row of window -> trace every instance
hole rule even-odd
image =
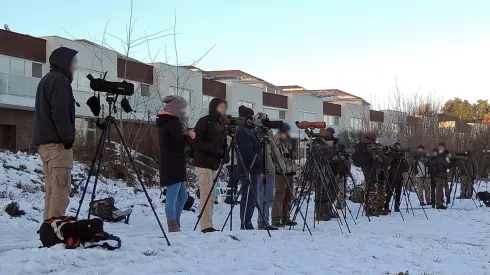
[[[0,55],[0,73],[6,73],[25,76],[40,78],[43,76],[42,69],[42,64],[18,58],[8,56]]]

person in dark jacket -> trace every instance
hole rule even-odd
[[[450,198],[451,194],[450,186],[451,178],[448,177],[448,173],[450,172],[451,165],[449,165],[446,172],[446,179],[443,188],[446,199],[446,203],[449,204],[450,202]],[[438,147],[439,152],[438,155],[442,157],[443,155],[446,159],[448,163],[452,157],[451,153],[446,149],[445,144],[444,142],[439,142]]]
[[[443,204],[443,187],[447,180],[447,170],[449,167],[449,161],[444,153],[439,153],[438,150],[434,149],[432,158],[429,161],[429,170],[430,174],[434,177],[435,185],[436,185],[435,192],[435,205],[437,209],[444,209],[448,208]]]
[[[217,171],[221,163],[227,163],[229,160],[229,154],[227,154],[227,138],[225,126],[220,123],[220,118],[226,114],[227,108],[227,103],[224,99],[213,98],[209,104],[209,114],[199,119],[194,129],[196,136],[193,142],[194,150],[194,163],[198,179],[200,195],[200,208],[205,207],[200,221],[202,233],[218,231],[213,227],[212,217],[213,213],[213,205],[216,195],[215,190],[212,189],[214,180],[217,174]],[[206,206],[206,200],[209,194],[211,194]]]
[[[390,203],[393,196],[393,189],[395,192],[395,201],[394,212],[400,212],[400,207],[402,191],[403,183],[403,174],[408,172],[409,168],[403,158],[403,154],[398,153],[395,151],[390,151],[389,154],[390,160],[390,164],[388,172],[388,179],[387,192],[385,204],[384,209],[390,209]],[[399,143],[394,143],[394,147],[399,147],[402,145]]]
[[[469,149],[464,153],[466,153],[466,159],[461,159],[463,160],[458,161],[458,167],[460,174],[461,178],[461,182],[460,199],[471,199],[473,194],[473,186],[474,176],[476,172],[477,168],[476,167],[475,162],[472,157],[472,153]]]
[[[240,210],[241,230],[253,230],[252,218],[257,201],[256,196],[260,179],[260,175],[263,170],[263,158],[261,152],[261,144],[252,132],[252,125],[248,124],[245,126],[241,126],[237,128],[236,137],[236,141],[245,166],[239,164],[238,170],[240,177],[240,181],[242,185],[242,193],[240,204]],[[244,106],[239,106],[239,117],[250,117],[254,115],[253,110]],[[249,176],[245,178],[247,170],[250,170]]]
[[[339,159],[338,154],[338,150],[335,145],[338,141],[332,134],[328,134],[325,138],[326,146],[322,151],[326,159],[328,160],[330,168],[333,173],[332,175],[328,172],[329,170],[325,168],[325,175],[327,175],[328,182],[323,182],[321,177],[318,176],[315,189],[315,219],[319,221],[328,221],[334,218],[338,218],[338,214],[333,211],[333,200],[337,199],[338,181],[338,177],[337,164]]]
[[[156,121],[158,128],[158,134],[160,149],[160,185],[166,188],[165,212],[166,214],[169,232],[180,232],[180,217],[188,196],[185,184],[186,178],[186,165],[185,150],[186,146],[195,135],[193,131],[186,131],[187,126],[185,110],[187,106],[185,99],[179,96],[171,95],[163,99],[164,106],[163,110],[158,113]]]
[[[45,196],[44,219],[64,215],[69,202],[69,194],[71,186],[71,171],[73,164],[73,154],[72,147],[75,140],[75,101],[71,85],[73,74],[77,69],[75,57],[78,51],[69,48],[61,47],[54,50],[49,57],[51,71],[45,75],[38,84],[36,95],[34,119],[33,142],[39,148],[39,152],[43,165],[43,170],[45,178]]]

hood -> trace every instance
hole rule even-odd
[[[70,67],[74,58],[78,52],[78,51],[69,48],[63,47],[61,47],[56,49],[50,54],[49,61],[51,69],[56,70],[67,76],[71,82],[73,80],[73,76],[71,72],[70,71]]]
[[[213,119],[217,119],[222,115],[216,111],[219,104],[223,103],[227,105],[227,101],[223,99],[218,98],[214,98],[210,101],[209,105],[209,109],[208,113]]]
[[[160,111],[157,116],[156,121],[156,125],[159,127],[161,127],[165,125],[169,122],[175,119],[179,120],[178,119],[178,118],[171,113],[164,111]]]

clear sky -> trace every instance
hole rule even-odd
[[[173,27],[175,12],[179,64],[187,65],[202,57],[211,47],[216,46],[196,65],[205,70],[239,69],[278,85],[296,84],[309,89],[337,88],[363,97],[382,105],[394,90],[396,78],[400,90],[405,93],[435,93],[440,99],[449,99],[458,96],[473,101],[490,98],[490,0],[407,0],[403,1],[383,0],[302,0],[251,0],[245,1],[225,0],[134,0],[133,18],[137,20],[133,32],[135,38]],[[82,1],[26,0],[3,0],[0,7],[0,23],[7,23],[12,31],[38,36],[51,35],[101,40],[105,26],[109,20],[107,32],[124,39],[130,12],[130,0],[86,0]],[[169,36],[138,46],[130,56],[149,62],[148,52],[156,56],[156,60],[176,64],[173,37]],[[108,36],[108,44],[121,51],[120,42]]]

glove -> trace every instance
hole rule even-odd
[[[64,144],[64,149],[68,150],[72,148],[73,146],[73,142],[68,142],[70,143],[64,143],[63,146]]]

